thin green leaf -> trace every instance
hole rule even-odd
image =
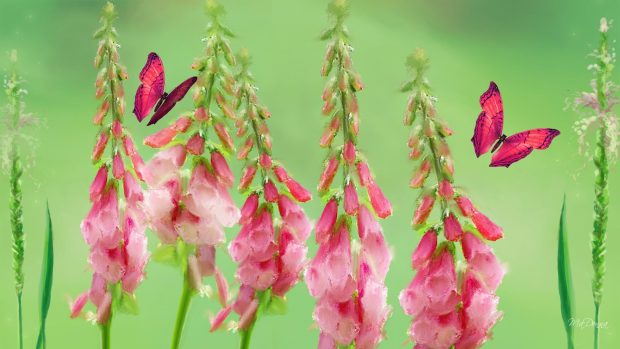
[[[54,262],[53,241],[53,233],[51,216],[49,209],[49,205],[47,205],[46,212],[46,231],[43,254],[40,285],[40,328],[36,346],[37,349],[44,349],[46,345],[45,326],[47,317],[49,310],[52,290],[53,278],[53,266]]]
[[[561,304],[561,311],[567,338],[567,348],[574,349],[574,339],[573,328],[571,325],[574,313],[574,306],[573,289],[569,255],[568,242],[566,223],[566,197],[564,197],[560,219],[558,239],[558,251],[557,268],[558,274],[559,292]]]

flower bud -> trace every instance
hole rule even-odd
[[[372,180],[366,187],[372,207],[376,213],[380,218],[385,218],[389,217],[392,213],[392,209],[390,201],[384,196],[384,194],[377,184]]]
[[[343,153],[343,157],[346,162],[350,165],[353,165],[355,161],[356,157],[356,148],[352,141],[348,140],[345,144],[344,146]]]
[[[215,173],[218,177],[221,182],[228,187],[231,187],[234,182],[234,177],[224,156],[218,151],[211,152],[211,164],[213,168]]]
[[[194,115],[197,121],[202,122],[208,121],[209,119],[209,115],[207,109],[206,109],[203,107],[199,107],[195,109]]]
[[[199,155],[203,154],[204,150],[205,141],[203,137],[198,133],[196,133],[189,138],[186,145],[186,149],[188,153],[195,155]]]
[[[469,199],[466,196],[460,195],[455,198],[455,202],[456,202],[462,215],[466,217],[470,217],[472,216],[475,209],[473,205]]]
[[[449,181],[445,179],[439,183],[438,188],[438,192],[441,197],[446,200],[451,200],[454,194],[454,190],[450,181]]]
[[[257,169],[254,165],[249,165],[244,169],[238,188],[240,190],[244,190],[248,188],[251,184],[255,176]]]
[[[435,251],[437,246],[437,236],[436,232],[432,228],[424,234],[419,243],[417,247],[414,251],[412,255],[412,261],[411,261],[413,269],[419,269],[425,265],[428,262]]]
[[[109,135],[107,130],[105,130],[99,134],[99,136],[92,153],[92,160],[94,161],[98,161],[101,157],[107,145],[109,139]]]
[[[430,159],[426,158],[421,164],[410,181],[410,187],[415,188],[421,188],[424,184],[425,181],[427,177],[430,172],[431,167],[431,163]]]
[[[359,206],[359,202],[357,192],[355,186],[351,180],[344,188],[344,206],[345,212],[349,215],[353,216],[357,214]]]
[[[118,120],[114,120],[112,124],[112,128],[111,129],[112,133],[115,138],[119,139],[122,137],[123,133],[123,127],[120,121]]]
[[[271,202],[277,202],[278,200],[279,195],[276,187],[272,181],[268,180],[267,181],[264,185],[264,197],[266,201]]]
[[[413,221],[413,225],[420,225],[425,223],[431,212],[433,208],[435,201],[435,197],[430,194],[426,194],[421,201],[414,214]]]
[[[267,169],[271,169],[271,168],[273,164],[271,157],[266,153],[261,153],[259,157],[259,163],[262,168]]]
[[[335,176],[339,166],[340,162],[338,158],[334,156],[334,157],[330,158],[326,164],[323,173],[322,173],[319,181],[318,190],[319,192],[323,192],[327,190],[331,184]]]
[[[241,160],[246,159],[249,153],[253,148],[254,144],[254,139],[250,136],[249,135],[244,143],[244,144],[240,150],[239,150],[237,155],[237,159]]]
[[[338,204],[335,198],[331,198],[326,205],[320,217],[315,226],[316,240],[317,243],[320,244],[326,241],[331,233],[335,224],[337,218],[338,208]]]
[[[153,148],[161,148],[169,144],[174,139],[177,134],[171,127],[167,127],[145,138],[144,143],[146,145]]]
[[[444,231],[444,235],[447,240],[455,242],[460,240],[463,234],[463,230],[458,220],[454,215],[455,214],[450,213],[447,217],[444,218],[443,223]]]
[[[366,162],[364,161],[359,161],[356,166],[357,168],[357,172],[359,179],[360,185],[364,187],[368,185],[369,183],[373,181],[372,174],[371,176],[370,170]]]
[[[253,193],[248,196],[240,211],[241,216],[239,222],[240,224],[244,224],[250,220],[255,214],[257,210],[259,198],[257,193]]]
[[[478,211],[479,210],[474,210],[471,219],[477,229],[486,240],[495,241],[503,237],[503,232],[502,228],[498,226],[487,217],[483,214]]]
[[[122,178],[125,172],[124,164],[121,156],[120,152],[116,152],[113,158],[112,169],[112,171],[114,178],[118,179]]]
[[[291,194],[298,202],[305,202],[310,201],[312,197],[310,192],[299,183],[293,179],[289,177],[284,183]]]
[[[187,131],[191,125],[192,125],[193,121],[190,117],[184,116],[179,118],[169,127],[179,133],[183,133]]]
[[[108,169],[106,165],[102,165],[99,169],[90,187],[90,200],[93,201],[100,196],[103,192],[107,183],[107,179]]]
[[[230,135],[226,127],[223,123],[215,123],[214,126],[215,131],[222,144],[225,148],[230,150],[234,149],[234,144]]]

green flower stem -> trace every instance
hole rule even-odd
[[[189,271],[186,265],[186,270],[184,274],[183,287],[179,303],[175,325],[173,335],[171,346],[172,349],[176,349],[179,348],[180,342],[185,321],[193,293],[193,290],[189,278]]]
[[[19,345],[19,349],[23,349],[23,326],[22,305],[22,294],[20,291],[17,295],[18,307],[18,319],[19,323],[18,327]]]
[[[110,348],[110,344],[111,326],[112,314],[110,314],[110,316],[106,323],[100,325],[101,333],[101,345],[102,349],[108,349]]]

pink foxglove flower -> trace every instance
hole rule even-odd
[[[91,289],[77,298],[71,305],[71,317],[78,317],[81,313],[89,300],[96,308],[95,321],[105,327],[109,327],[112,315],[122,308],[113,308],[129,299],[133,299],[135,290],[145,277],[145,269],[149,256],[145,231],[144,217],[140,209],[144,198],[141,187],[135,175],[141,173],[141,169],[136,168],[136,164],[143,164],[140,155],[132,148],[131,154],[121,151],[123,144],[133,144],[132,137],[122,125],[124,105],[122,80],[126,78],[125,69],[119,62],[116,39],[105,33],[101,38],[96,60],[103,70],[100,74],[106,81],[100,84],[109,88],[98,90],[97,95],[103,102],[94,122],[102,127],[92,157],[101,164],[90,187],[90,198],[92,205],[81,225],[82,234],[90,249],[88,261],[93,273]],[[116,16],[113,4],[109,3],[104,7],[101,32],[113,33],[112,22]],[[120,74],[105,74],[108,69],[113,69]],[[105,156],[112,149],[117,149],[111,157]],[[123,292],[113,292],[116,288]]]
[[[328,38],[329,42],[323,72],[324,77],[330,75],[330,67],[334,67],[333,78],[327,83],[323,93],[324,106],[323,111],[330,119],[326,128],[328,132],[320,141],[320,146],[331,145],[329,156],[319,180],[318,189],[327,202],[315,228],[316,237],[319,247],[306,272],[305,278],[310,294],[317,300],[313,317],[320,330],[319,348],[334,348],[352,345],[357,348],[370,349],[378,347],[384,336],[384,326],[390,313],[385,279],[392,257],[377,218],[386,218],[392,214],[391,204],[377,184],[363,155],[357,144],[359,112],[356,94],[362,86],[358,76],[351,66],[349,46],[345,39],[335,33],[346,31],[343,21],[346,13],[346,2],[334,1],[329,6],[336,28]],[[343,143],[340,147],[333,144],[341,131],[344,137]],[[334,180],[341,170],[343,181],[333,186]],[[359,242],[360,249],[352,249],[353,238]]]
[[[234,178],[228,162],[228,157],[233,148],[229,130],[231,114],[230,97],[235,78],[230,74],[231,67],[235,65],[229,42],[230,32],[220,24],[223,10],[215,1],[209,1],[207,11],[212,23],[209,30],[208,40],[204,40],[206,47],[202,56],[196,59],[192,67],[200,78],[196,82],[192,93],[194,110],[182,113],[164,129],[145,139],[145,144],[159,150],[144,168],[144,176],[148,186],[145,196],[144,209],[148,225],[159,236],[160,243],[155,254],[156,260],[180,266],[184,274],[183,287],[173,338],[172,347],[178,349],[182,333],[182,325],[193,296],[197,294],[210,296],[210,289],[216,290],[215,295],[224,312],[214,319],[213,326],[220,327],[225,318],[226,313],[232,311],[228,283],[225,276],[216,264],[216,250],[226,244],[226,229],[235,226],[241,217],[241,212],[233,201],[230,193]],[[208,287],[202,284],[206,276],[214,287]],[[216,67],[210,62],[218,62]]]
[[[240,317],[237,326],[243,336],[249,336],[257,319],[259,306],[264,308],[273,302],[284,302],[287,292],[296,285],[306,264],[307,247],[306,242],[312,229],[311,223],[298,203],[311,200],[310,192],[291,177],[282,163],[271,158],[271,139],[266,121],[270,114],[265,107],[261,105],[256,94],[257,89],[248,70],[250,57],[246,49],[237,56],[241,66],[235,91],[235,104],[238,108],[237,135],[245,139],[237,157],[246,161],[239,189],[247,195],[239,221],[241,228],[238,234],[229,245],[229,253],[238,266],[235,276],[240,285],[240,290],[231,310]],[[220,322],[227,313],[215,318]]]
[[[446,139],[452,132],[436,115],[429,87],[423,75],[427,68],[428,62],[423,51],[417,50],[409,61],[416,77],[405,85],[405,90],[411,93],[410,101],[405,117],[405,125],[410,126],[416,124],[408,145],[417,151],[415,159],[422,159],[411,181],[412,187],[423,189],[412,221],[414,226],[427,228],[412,256],[412,267],[417,272],[412,281],[400,294],[400,304],[405,313],[413,319],[408,334],[416,349],[478,349],[489,339],[493,326],[502,317],[497,308],[499,300],[495,293],[505,273],[504,269],[485,240],[494,241],[502,237],[503,230],[477,209],[467,197],[462,194],[459,188],[454,186],[454,168]],[[462,262],[464,267],[457,272],[455,266],[458,256],[455,252],[456,244],[460,244],[465,258]],[[440,209],[438,221],[434,221],[431,217],[434,208]],[[466,230],[474,226],[485,241]],[[437,244],[442,234],[445,240]]]

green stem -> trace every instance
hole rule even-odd
[[[182,333],[186,317],[188,311],[192,296],[193,291],[189,279],[188,270],[186,270],[183,283],[183,287],[179,304],[173,336],[171,347],[173,349],[179,348]]]
[[[598,349],[599,347],[599,316],[600,304],[596,303],[598,304],[595,304],[595,313],[594,332],[594,349]]]
[[[111,324],[112,315],[111,313],[109,318],[105,323],[100,325],[101,331],[101,345],[102,349],[109,349],[110,347]]]
[[[255,318],[246,330],[241,331],[241,340],[240,349],[248,349],[250,346],[251,339],[253,331],[256,322]]]
[[[269,289],[257,293],[259,303],[253,319],[247,328],[241,331],[241,338],[240,349],[249,349],[250,344],[253,331],[258,318],[267,307],[272,295],[270,287]]]
[[[18,307],[18,319],[19,323],[18,326],[19,346],[20,349],[23,349],[23,326],[22,305],[22,294],[20,291],[17,295]]]

